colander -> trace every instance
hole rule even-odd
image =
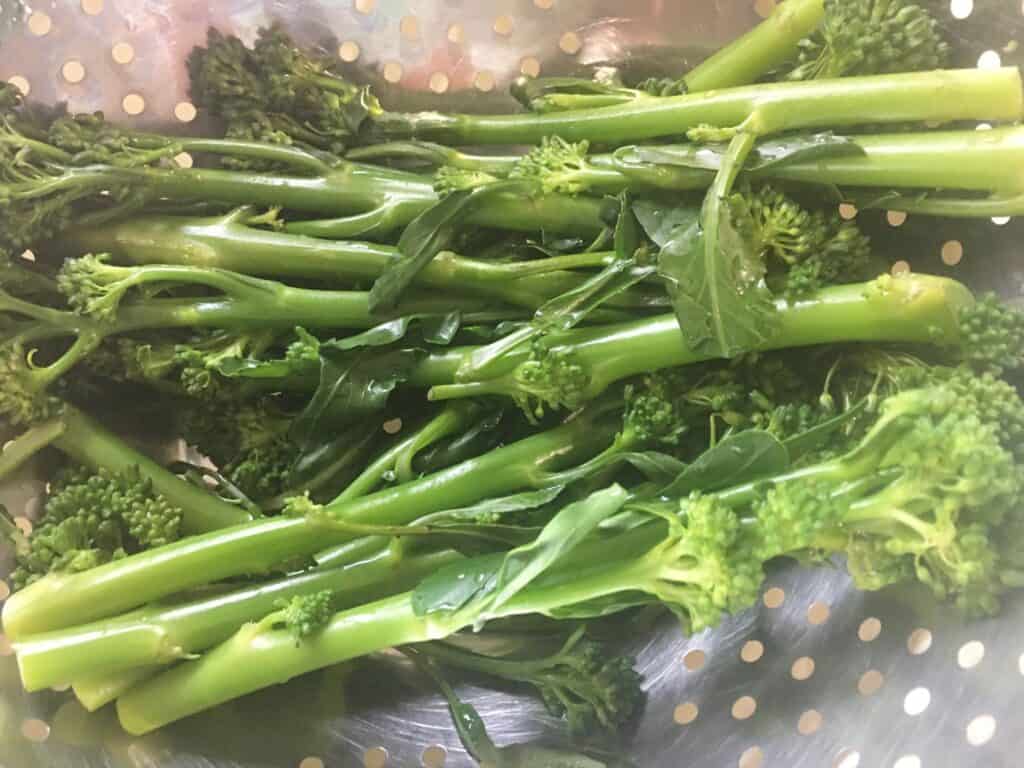
[[[654,617],[625,628],[650,693],[644,714],[622,749],[641,768],[1007,768],[1024,765],[1024,595],[1009,599],[999,619],[967,623],[917,591],[858,592],[842,569],[792,567],[771,571],[760,604],[711,631],[685,638],[675,621]],[[518,74],[586,74],[611,66],[634,76],[677,74],[772,11],[774,0],[160,0],[48,0],[34,4],[0,0],[0,76],[42,103],[67,101],[72,111],[102,110],[115,122],[187,132],[205,119],[188,100],[184,58],[211,25],[251,42],[258,28],[279,19],[301,44],[324,46],[339,57],[354,78],[372,82],[383,102],[391,108],[500,111],[513,108],[506,86]],[[412,672],[391,658],[309,675],[139,739],[122,733],[110,709],[89,715],[65,693],[23,694],[10,644],[0,634],[0,768],[154,766],[162,768],[433,768],[473,766],[456,737],[443,702]],[[899,269],[952,274],[976,288],[1017,300],[1024,291],[1024,262],[1017,250],[1024,224],[1006,219],[943,222],[892,211],[862,213],[844,205],[844,217],[858,216]],[[1017,38],[1024,26],[1020,0],[928,0],[956,43],[958,66],[994,67],[1021,62]],[[479,689],[467,682],[458,689],[484,715],[496,743],[560,742],[560,726],[531,698]],[[47,468],[33,465],[4,486],[0,497],[27,531],[38,512]],[[11,553],[0,550],[0,576],[10,572]],[[0,579],[0,602],[10,593]]]

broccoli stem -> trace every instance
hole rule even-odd
[[[112,619],[29,637],[17,646],[22,683],[29,692],[83,678],[99,679],[146,666],[150,671],[209,648],[225,640],[247,622],[256,621],[273,612],[279,600],[329,590],[338,609],[375,600],[410,589],[431,573],[462,558],[452,550],[397,556],[387,545],[373,557],[343,568],[315,570],[269,582],[248,586],[181,603],[152,605]]]
[[[4,445],[0,454],[0,480],[12,473],[42,450],[53,443],[65,430],[65,423],[59,418],[54,418],[31,428],[13,440]]]
[[[357,499],[326,506],[323,514],[313,517],[285,517],[262,520],[199,536],[145,552],[77,574],[50,574],[12,596],[3,607],[4,630],[12,640],[115,615],[143,604],[194,587],[243,574],[264,573],[295,557],[314,554],[326,547],[359,538],[342,525],[403,525],[428,514],[531,488],[544,481],[547,472],[588,458],[612,438],[618,426],[609,420],[596,420],[582,416],[554,429],[527,438],[423,478]],[[331,519],[337,520],[342,526],[331,526]]]
[[[808,36],[825,17],[824,0],[787,0],[775,8],[768,18],[748,32],[712,55],[683,77],[690,93],[750,84],[766,73],[774,70],[795,58],[800,40]]]
[[[73,227],[52,244],[55,252],[71,258],[86,253],[109,253],[119,262],[140,265],[171,265],[222,269],[253,276],[279,278],[312,278],[332,281],[373,280],[381,276],[398,254],[395,247],[371,243],[327,240],[259,229],[243,224],[247,211],[239,210],[222,217],[194,218],[154,215],[132,217],[100,226]],[[612,256],[606,253],[583,253],[505,264],[464,258],[444,251],[417,275],[418,284],[452,288],[535,309],[544,301],[577,286],[578,278],[565,270],[604,266]]]
[[[849,342],[889,342],[955,344],[959,340],[958,321],[960,311],[975,301],[966,287],[953,280],[924,275],[906,275],[898,277],[885,276],[870,283],[829,287],[793,304],[781,299],[777,304],[778,331],[761,347],[766,350]],[[674,314],[617,325],[580,329],[548,335],[546,345],[553,354],[565,354],[588,370],[589,382],[584,396],[594,398],[612,383],[645,372],[704,361],[710,358],[687,347]],[[431,387],[430,398],[436,400],[485,395],[515,395],[519,388],[514,376],[518,366],[529,358],[530,350],[519,347],[494,363],[492,377],[479,381],[460,381],[459,370],[469,366],[476,348],[457,348],[426,357],[414,370],[410,383]]]
[[[1018,121],[1024,112],[1021,75],[1015,66],[996,70],[952,70],[823,81],[759,85],[634,102],[619,106],[564,112],[487,116],[426,113],[404,115],[389,113],[374,121],[378,132],[389,138],[421,138],[451,144],[513,144],[536,143],[546,136],[557,135],[569,141],[587,140],[600,143],[620,143],[676,135],[701,126],[738,127],[758,135],[820,127],[836,128],[867,124],[933,121],[941,123],[964,119]]]
[[[123,694],[139,683],[153,676],[160,667],[147,666],[130,669],[112,675],[92,676],[77,681],[71,686],[75,696],[85,709],[90,712],[94,712],[114,701]]]
[[[252,516],[244,509],[224,501],[175,475],[147,456],[136,450],[78,409],[66,405],[59,419],[61,427],[52,444],[77,462],[96,469],[105,469],[116,473],[137,469],[141,477],[152,483],[153,490],[183,511],[182,524],[184,532],[191,534],[203,533],[235,525],[251,520]]]

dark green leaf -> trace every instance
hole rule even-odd
[[[709,492],[784,472],[790,466],[790,456],[788,450],[776,437],[762,430],[746,430],[726,437],[715,446],[706,451],[685,469],[677,478],[662,491],[663,496],[684,497],[694,491]]]
[[[642,231],[631,204],[631,197],[628,191],[623,191],[619,196],[619,214],[617,219],[613,237],[614,248],[617,258],[621,260],[633,259],[636,255],[637,250],[643,245],[643,236]]]
[[[486,499],[472,506],[435,513],[417,520],[414,525],[423,525],[442,526],[449,524],[481,522],[485,521],[498,522],[507,514],[540,508],[556,499],[564,489],[564,485],[554,485],[544,489],[528,491],[504,497]]]
[[[460,329],[462,320],[460,311],[454,311],[446,315],[426,316],[421,318],[423,339],[428,343],[443,346],[449,345]]]
[[[401,383],[407,380],[416,363],[421,359],[424,353],[419,350],[396,350],[380,352],[372,350],[352,350],[329,342],[320,346],[320,385],[306,407],[293,422],[293,435],[299,442],[306,442],[318,434],[328,434],[341,430],[372,413],[383,409],[391,392]]]
[[[578,286],[544,303],[535,313],[533,325],[537,333],[569,330],[575,327],[593,311],[608,301],[655,274],[657,268],[653,266],[638,266],[632,258],[616,260]]]
[[[412,606],[416,615],[423,616],[439,613],[449,613],[459,610],[483,594],[487,594],[493,590],[498,572],[506,555],[500,552],[470,559],[466,561],[454,563],[441,569],[421,582],[412,593]]]
[[[834,434],[845,425],[865,412],[869,401],[865,398],[843,412],[830,419],[784,441],[785,446],[792,460],[794,461],[804,455],[825,445]]]
[[[393,310],[397,305],[401,295],[411,283],[419,272],[440,252],[449,248],[467,218],[473,211],[496,195],[508,192],[533,193],[534,185],[524,182],[501,182],[471,189],[453,192],[422,213],[405,228],[398,244],[398,256],[375,282],[370,292],[369,303],[371,312],[385,312]]]
[[[535,541],[508,553],[497,576],[493,597],[488,608],[492,610],[499,608],[588,537],[601,522],[620,510],[629,497],[629,493],[619,486],[615,485],[565,507],[546,525]]]
[[[620,453],[617,460],[630,464],[650,480],[662,483],[668,482],[677,477],[685,470],[687,465],[678,459],[667,454],[655,451]]]
[[[651,200],[635,200],[632,205],[635,216],[649,239],[662,248],[681,233],[686,231],[698,222],[700,217],[700,206],[682,205],[671,206]]]

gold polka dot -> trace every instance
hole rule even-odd
[[[858,768],[860,764],[860,753],[855,750],[849,749],[843,749],[837,756],[832,768]]]
[[[33,718],[24,720],[21,725],[21,732],[24,737],[31,742],[40,743],[45,742],[48,738],[50,734],[50,727],[46,722]]]
[[[764,760],[764,754],[760,747],[755,746],[749,748],[743,752],[738,762],[738,768],[761,768]]]
[[[772,609],[780,607],[783,603],[785,599],[785,593],[783,589],[776,587],[774,587],[769,589],[764,593],[763,602],[766,607]]]
[[[114,45],[111,50],[112,59],[119,64],[127,64],[134,60],[135,54],[134,48],[129,43],[121,42]]]
[[[917,628],[912,632],[908,638],[907,643],[908,652],[912,655],[923,655],[930,649],[933,641],[932,633],[928,629],[922,628]]]
[[[858,684],[858,690],[861,695],[868,696],[872,695],[878,691],[884,684],[884,676],[879,670],[869,670],[860,677]]]
[[[578,53],[582,47],[582,42],[578,34],[574,32],[567,32],[560,37],[559,44],[560,49],[565,53],[570,55],[574,55]]]
[[[874,617],[869,617],[862,622],[858,629],[858,638],[863,642],[871,642],[878,638],[881,632],[882,626],[881,621]]]
[[[554,6],[555,0],[533,0],[535,6],[543,10],[548,10]]]
[[[417,17],[413,15],[406,15],[400,21],[400,32],[402,37],[407,40],[413,41],[418,39],[420,34],[419,21]]]
[[[735,701],[732,706],[731,711],[732,716],[738,720],[747,720],[755,714],[757,706],[756,700],[750,696],[742,696]]]
[[[944,264],[951,266],[959,264],[963,257],[964,251],[962,243],[956,240],[952,240],[944,243],[941,250],[941,258]]]
[[[1021,675],[1024,675],[1024,653],[1022,653],[1018,660],[1018,669]]]
[[[805,656],[797,659],[791,666],[791,676],[798,681],[804,681],[813,676],[815,669],[815,661],[810,657]]]
[[[903,260],[899,260],[894,262],[891,268],[892,275],[897,276],[909,274],[911,272],[911,268],[909,262]]]
[[[525,75],[532,77],[536,77],[540,74],[541,68],[540,61],[535,57],[529,56],[522,59],[520,63],[520,72]]]
[[[803,712],[799,719],[797,728],[800,735],[810,735],[818,731],[822,725],[823,719],[821,713],[813,709]]]
[[[37,36],[43,36],[49,33],[52,27],[52,20],[45,12],[38,11],[32,13],[29,17],[27,23],[28,28],[31,34]]]
[[[364,754],[363,762],[365,768],[383,768],[387,765],[388,759],[388,751],[382,747],[374,747],[367,750]]]
[[[177,120],[187,123],[193,121],[197,115],[197,108],[190,102],[180,102],[174,106],[174,114]]]
[[[453,24],[448,29],[447,36],[448,41],[454,44],[463,44],[465,37],[465,32],[464,27],[460,24]]]
[[[310,756],[305,758],[298,764],[298,768],[324,768],[324,761],[318,757]]]
[[[137,115],[142,113],[145,108],[145,100],[140,94],[134,93],[130,93],[123,98],[122,103],[122,107],[125,113],[129,115]]]
[[[977,66],[981,69],[992,70],[1000,68],[1002,65],[1001,56],[996,50],[987,50],[979,57]]]
[[[766,18],[772,14],[777,4],[777,0],[755,0],[754,5],[754,9],[757,14],[763,18]]]
[[[22,532],[26,536],[31,536],[33,529],[33,523],[28,517],[20,516],[14,519],[15,524]]]
[[[685,668],[691,671],[695,671],[700,669],[706,664],[706,653],[701,650],[691,650],[684,655],[683,660]]]
[[[383,423],[383,430],[388,434],[397,434],[402,428],[403,423],[401,418],[394,418]]]
[[[36,257],[33,251],[29,249],[27,249],[20,254],[20,258],[27,261],[32,262],[36,262]],[[49,483],[46,483],[46,492],[49,493],[50,492]]]
[[[969,641],[962,646],[958,651],[957,657],[958,665],[964,669],[971,669],[977,666],[984,659],[985,651],[985,647],[983,643],[979,641]]]
[[[61,71],[63,77],[65,81],[72,84],[76,84],[82,81],[85,77],[85,69],[82,63],[77,60],[69,60],[63,64]]]
[[[807,615],[808,622],[813,625],[820,625],[825,623],[828,619],[830,615],[830,606],[824,602],[816,601],[808,608]]]
[[[342,61],[350,63],[355,61],[359,58],[361,51],[360,46],[354,41],[344,41],[339,47],[338,54]]]
[[[23,96],[29,95],[31,88],[29,81],[24,77],[20,75],[14,75],[7,80],[7,82],[19,90]]]
[[[951,0],[950,7],[951,13],[954,18],[960,20],[968,18],[972,13],[974,9],[974,0]]]
[[[372,13],[376,5],[376,0],[354,0],[354,6],[357,12],[364,14],[368,14]]]
[[[495,77],[491,72],[485,71],[479,71],[474,78],[474,87],[481,92],[489,92],[493,90],[495,86]]]
[[[11,592],[10,588],[6,581],[0,580],[0,601],[6,600],[10,596]]]
[[[966,729],[966,737],[969,744],[973,746],[981,746],[987,743],[994,735],[997,727],[997,723],[994,717],[990,715],[982,715],[973,719],[968,725]]]
[[[754,663],[761,659],[764,653],[764,644],[756,640],[752,640],[745,643],[740,652],[741,659],[745,662],[750,663]]]
[[[674,721],[680,725],[687,725],[695,721],[699,714],[699,708],[694,702],[687,702],[676,707],[674,711]]]
[[[428,83],[430,90],[439,94],[446,92],[449,86],[449,79],[447,75],[441,72],[433,72],[430,77]]]
[[[89,15],[98,15],[103,11],[104,5],[104,0],[81,0],[81,7],[84,12]]]
[[[911,716],[916,716],[921,714],[930,706],[931,694],[927,688],[921,687],[916,687],[907,693],[904,700],[904,709],[905,713]]]
[[[176,155],[175,155],[173,159],[176,165],[181,168],[189,168],[193,167],[194,160],[191,154],[186,152],[182,152]]]
[[[398,62],[394,61],[389,61],[384,64],[383,69],[383,76],[386,81],[390,83],[397,83],[402,79],[403,71],[402,65]]]
[[[900,227],[907,221],[907,213],[900,211],[888,211],[886,217],[889,224],[894,227]]]
[[[13,648],[9,639],[4,634],[0,633],[0,657],[5,656],[9,656],[13,654]]]
[[[839,212],[841,217],[845,220],[853,220],[858,214],[858,210],[855,205],[848,203],[843,203],[839,205]]]
[[[514,23],[512,17],[505,15],[500,15],[495,20],[492,28],[495,33],[502,36],[507,36],[511,34],[514,27]]]
[[[904,755],[896,760],[893,764],[893,768],[921,768],[922,764],[920,758],[916,755]]]
[[[421,760],[423,768],[443,768],[447,759],[447,750],[441,745],[431,745],[425,749],[421,757]]]

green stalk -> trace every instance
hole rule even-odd
[[[3,446],[0,456],[0,479],[14,472],[26,462],[34,457],[37,453],[53,443],[65,430],[64,422],[59,418],[55,418],[35,426]]]
[[[327,240],[260,229],[244,225],[248,213],[242,209],[222,217],[196,218],[160,215],[135,216],[99,226],[73,227],[52,244],[52,252],[70,258],[86,253],[110,253],[117,262],[139,265],[172,265],[222,269],[253,276],[283,279],[308,278],[337,282],[377,279],[397,257],[396,247],[364,242]],[[603,253],[576,254],[507,264],[468,259],[444,251],[417,275],[418,284],[463,291],[534,309],[545,301],[578,285],[578,278],[565,270],[602,267],[611,256]]]
[[[360,538],[349,526],[402,526],[433,512],[469,505],[481,499],[509,494],[542,484],[546,472],[589,458],[613,437],[618,425],[580,417],[554,429],[530,437],[420,479],[348,502],[327,505],[324,514],[311,517],[266,519],[196,536],[77,574],[50,574],[12,596],[4,605],[3,622],[6,635],[15,641],[27,636],[112,616],[168,595],[238,575],[264,573],[295,557],[311,555],[329,546]]]
[[[162,668],[158,667],[138,667],[108,676],[92,676],[75,682],[72,687],[75,696],[85,709],[90,712],[94,712],[115,700],[136,685],[151,677]]]
[[[226,640],[245,623],[258,620],[274,611],[279,601],[326,590],[334,594],[338,609],[357,605],[410,589],[432,572],[462,558],[454,551],[398,556],[386,546],[372,558],[343,568],[318,570],[181,603],[154,604],[119,617],[49,633],[34,635],[15,645],[23,687],[30,692],[88,677],[98,679],[141,667],[158,667],[186,658]]]
[[[136,450],[81,411],[66,405],[60,420],[62,429],[52,442],[54,446],[78,462],[95,469],[106,469],[112,472],[138,471],[142,477],[150,481],[154,490],[183,512],[182,525],[186,534],[203,533],[239,524],[251,520],[252,516],[244,509],[224,501],[204,490],[180,478],[146,455]]]
[[[849,342],[893,342],[931,344],[955,344],[958,340],[959,311],[973,303],[973,297],[962,284],[948,279],[924,275],[906,275],[898,277],[886,276],[870,283],[830,287],[792,305],[780,299],[775,315],[779,328],[759,349],[767,350]],[[579,329],[546,337],[551,352],[566,355],[589,371],[590,381],[584,396],[594,398],[614,382],[649,371],[695,363],[709,359],[708,355],[689,349],[673,314],[618,325]],[[476,348],[458,348],[424,358],[411,377],[413,385],[432,386],[430,397],[435,400],[484,395],[513,395],[517,392],[516,367],[529,358],[530,349],[517,348],[495,363],[492,377],[479,381],[460,381],[459,371],[470,365]]]
[[[640,101],[623,105],[561,113],[500,115],[386,114],[374,124],[380,134],[392,138],[421,138],[451,144],[511,144],[538,143],[544,136],[557,135],[569,141],[587,140],[599,143],[622,143],[682,134],[691,129],[708,125],[720,128],[739,127],[758,136],[812,128],[836,128],[877,123],[932,122],[944,123],[959,120],[1020,120],[1024,111],[1021,77],[1016,66],[993,70],[957,70],[760,85]]]
[[[795,59],[799,41],[811,34],[825,17],[824,0],[787,0],[775,8],[770,16],[747,33],[713,54],[683,77],[690,93],[746,85],[754,82],[760,77]]]

